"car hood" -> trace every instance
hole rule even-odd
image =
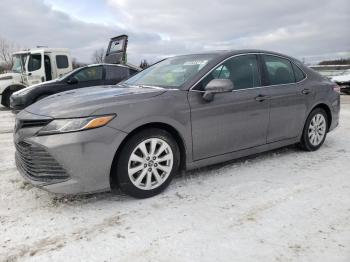
[[[18,91],[14,93],[14,95],[18,95],[25,94],[30,91],[40,86],[54,84],[60,81],[57,79],[53,79],[55,80],[51,80],[49,81],[43,82],[29,86]]]
[[[25,109],[27,112],[38,115],[46,116],[54,118],[64,118],[89,116],[99,109],[124,103],[129,103],[150,98],[161,94],[165,92],[165,89],[153,88],[127,87],[119,87],[114,85],[112,86],[99,86],[84,88],[60,93],[48,97],[33,104]],[[108,112],[112,114],[117,112]]]

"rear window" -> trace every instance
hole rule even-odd
[[[122,80],[128,77],[129,77],[129,69],[124,67],[118,66],[106,66],[106,80]]]
[[[58,69],[62,69],[67,68],[69,67],[68,58],[66,55],[57,55],[56,58],[56,64]]]

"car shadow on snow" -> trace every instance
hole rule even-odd
[[[263,161],[272,157],[294,153],[300,151],[297,147],[292,145],[270,151],[252,155],[208,166],[188,171],[182,171],[175,177],[170,185],[161,195],[169,193],[170,190],[174,190],[179,186],[184,187],[189,180],[196,180],[204,177],[213,176],[220,174],[228,169],[240,167],[244,165],[257,163],[258,162]],[[95,193],[78,195],[61,195],[49,194],[51,198],[51,202],[53,206],[68,205],[76,205],[89,204],[100,201],[135,201],[136,199],[124,194],[124,193],[117,189],[110,192]]]
[[[207,166],[192,170],[188,171],[183,171],[176,177],[173,179],[176,181],[184,179],[185,181],[189,177],[193,178],[197,177],[210,176],[220,174],[228,169],[241,167],[248,164],[252,164],[269,159],[272,157],[280,156],[294,153],[299,152],[305,152],[297,147],[296,145],[291,145],[268,151],[247,156],[235,159],[230,160],[220,163]]]

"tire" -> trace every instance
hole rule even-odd
[[[2,100],[2,105],[4,105],[6,107],[10,107],[10,97],[13,93],[15,91],[10,90],[6,90],[3,95]]]
[[[170,183],[172,179],[179,169],[180,159],[180,153],[178,145],[172,136],[164,130],[155,128],[150,128],[135,134],[127,140],[122,149],[117,160],[115,170],[112,176],[116,176],[117,183],[122,192],[136,198],[147,198],[158,194],[164,190]]]
[[[315,108],[309,115],[306,121],[300,143],[300,147],[306,151],[315,151],[319,149],[325,141],[329,125],[328,117],[325,111],[321,108]]]

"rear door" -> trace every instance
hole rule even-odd
[[[59,53],[55,55],[55,63],[56,73],[53,78],[56,78],[61,77],[71,71],[72,71],[72,64],[70,60],[70,56],[64,53]]]
[[[303,92],[302,87],[298,82],[294,73],[292,62],[288,59],[280,56],[263,54],[265,55],[261,55],[264,74],[265,83],[270,99],[270,117],[267,138],[267,142],[270,143],[297,137],[302,129],[304,118],[306,112],[305,95]]]

